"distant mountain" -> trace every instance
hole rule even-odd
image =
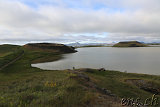
[[[79,47],[84,45],[85,44],[81,44],[78,42],[74,42],[76,43],[65,44],[68,46]]]
[[[87,46],[113,46],[113,44],[103,43],[83,43],[75,42],[77,43],[65,44],[68,46],[78,47]]]

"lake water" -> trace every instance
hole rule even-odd
[[[36,67],[47,70],[57,70],[72,69],[73,67],[78,68],[104,68],[108,70],[117,70],[122,72],[126,71],[130,73],[138,73],[149,74],[160,75],[160,47],[147,47],[127,48],[122,48],[104,47],[92,47],[88,48],[77,48],[78,52],[69,54],[64,54],[64,59],[58,60],[58,61],[42,63],[34,64],[31,65],[34,67]]]

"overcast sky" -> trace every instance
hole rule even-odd
[[[92,43],[95,42],[103,42],[108,43],[121,41],[132,40],[136,40],[146,42],[160,42],[160,0],[0,0],[0,43],[12,43],[21,44],[29,42],[56,42],[60,43],[81,42],[81,43],[88,42]]]

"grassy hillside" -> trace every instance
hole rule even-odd
[[[17,50],[17,49],[21,47],[17,45],[3,44],[5,45],[0,45],[0,53],[4,53]]]
[[[12,53],[20,48],[20,46],[14,45],[4,44],[6,45],[0,45],[0,58],[1,58]]]
[[[116,71],[110,71],[108,70],[104,71],[93,69],[80,69],[72,70],[54,71],[56,70],[49,71],[31,67],[31,63],[36,62],[52,61],[57,60],[64,57],[61,52],[55,52],[36,50],[31,50],[27,48],[21,47],[20,49],[24,50],[23,56],[17,61],[0,71],[0,107],[55,107],[79,107],[77,106],[84,107],[102,106],[107,107],[121,107],[120,100],[121,102],[121,98],[135,98],[140,97],[143,102],[145,98],[151,97],[154,92],[150,90],[150,91],[143,89],[132,82],[128,82],[128,80],[144,80],[146,85],[151,86],[157,90],[160,89],[160,76],[156,76],[136,74],[132,74],[124,73]],[[156,97],[159,97],[159,91]]]
[[[22,50],[20,46],[12,45],[0,45],[0,68],[7,64],[18,57],[20,55],[23,53],[23,48]]]
[[[38,50],[43,51],[54,52],[69,53],[76,52],[75,48],[70,46],[63,45],[63,44],[49,43],[29,43],[31,44],[26,44],[24,47],[31,50]]]
[[[115,47],[144,47],[148,46],[144,44],[137,41],[129,41],[125,42],[120,42],[112,46]]]

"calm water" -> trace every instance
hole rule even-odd
[[[140,73],[149,74],[160,75],[160,47],[148,47],[128,48],[121,48],[103,47],[93,47],[89,48],[80,48],[76,49],[79,51],[77,53],[67,54],[64,55],[64,59],[58,61],[52,62],[42,63],[36,64],[32,64],[33,67],[36,67],[47,70],[55,70],[72,69],[73,67],[78,68],[103,68],[111,70],[116,70],[124,72],[125,71],[135,73]]]

